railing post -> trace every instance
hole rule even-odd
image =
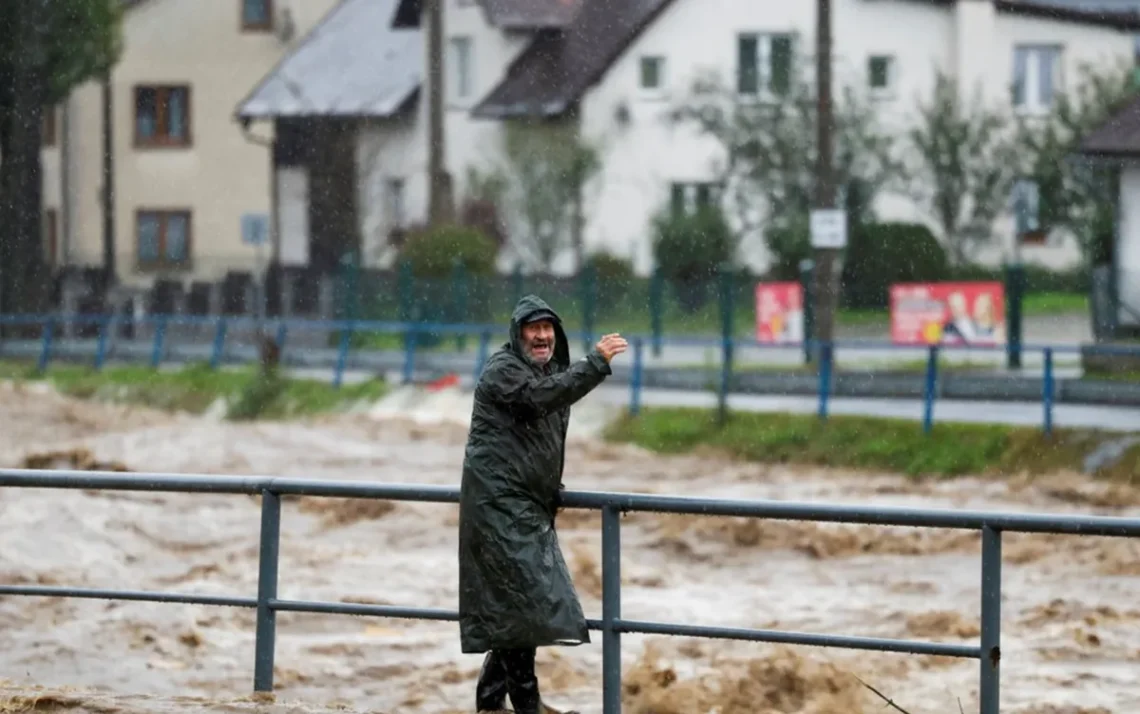
[[[980,714],[999,714],[1000,703],[999,698],[1000,668],[1002,553],[1001,532],[985,525],[982,529],[981,596],[981,643],[979,705]]]
[[[1043,354],[1044,366],[1042,390],[1043,408],[1043,431],[1046,436],[1051,436],[1053,427],[1053,410],[1055,386],[1052,348],[1046,347]]]
[[[283,354],[288,332],[288,326],[283,322],[278,325],[276,337],[276,342],[279,359]]]
[[[828,417],[828,404],[830,392],[833,358],[833,346],[831,342],[820,343],[819,382],[819,393],[818,416],[821,421],[825,421]]]
[[[254,691],[268,692],[273,690],[276,624],[276,612],[269,602],[277,598],[280,533],[280,495],[264,489],[261,494],[262,502],[255,650]]]
[[[923,430],[925,434],[930,434],[933,427],[933,412],[937,388],[938,366],[938,345],[930,345],[928,353],[928,358],[925,378],[924,395]]]
[[[485,331],[480,334],[480,339],[473,376],[476,383],[478,382],[488,357],[491,334]]]
[[[110,332],[112,328],[112,317],[105,315],[100,318],[94,367],[95,371],[101,371],[105,362],[107,351],[107,345]]]
[[[634,353],[631,379],[630,412],[630,416],[637,416],[640,411],[640,406],[641,388],[643,373],[643,364],[644,344],[642,338],[636,338],[633,343]]]
[[[413,383],[415,363],[416,349],[419,333],[419,325],[411,323],[407,329],[405,343],[406,347],[403,371],[403,382],[405,385]]]
[[[213,371],[217,369],[221,361],[223,353],[227,329],[227,322],[224,317],[218,319],[210,362],[210,367]]]
[[[161,363],[163,352],[165,336],[167,325],[167,317],[159,317],[155,332],[151,358],[151,367],[157,369]]]
[[[615,624],[621,617],[621,557],[620,534],[620,511],[613,505],[602,508],[602,578],[603,592],[602,596],[603,680],[603,714],[620,714],[622,706],[621,697],[621,634]]]
[[[333,386],[338,389],[342,386],[343,380],[343,375],[345,370],[353,331],[349,327],[341,331],[336,363],[334,369]]]
[[[45,322],[43,328],[43,334],[41,352],[38,362],[38,372],[42,373],[45,372],[50,362],[54,335],[55,321],[49,318]]]

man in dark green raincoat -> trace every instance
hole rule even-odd
[[[477,687],[477,711],[501,711],[508,695],[517,714],[537,714],[554,711],[542,703],[535,671],[536,647],[555,645],[575,645],[590,642],[587,624],[554,530],[564,463],[564,449],[571,406],[599,385],[611,372],[609,360],[626,350],[627,342],[618,335],[605,335],[588,355],[571,366],[567,338],[557,314],[540,298],[528,295],[517,304],[510,322],[510,341],[488,359],[476,388],[461,485],[459,528],[459,619],[463,653],[487,653]]]

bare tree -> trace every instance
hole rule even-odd
[[[1117,67],[1098,68],[1086,63],[1080,67],[1071,90],[1055,95],[1048,117],[1037,116],[1019,119],[1017,129],[1018,147],[1025,160],[1023,176],[1035,184],[1037,191],[1037,228],[1046,233],[1056,229],[1069,229],[1077,239],[1086,262],[1092,264],[1105,260],[1106,243],[1110,245],[1114,218],[1114,201],[1104,199],[1114,196],[1111,168],[1073,155],[1083,137],[1106,121],[1137,94],[1132,63],[1126,62]]]
[[[504,162],[485,174],[472,174],[468,181],[480,194],[497,196],[498,205],[511,219],[510,242],[521,258],[540,270],[548,272],[559,253],[569,246],[574,250],[577,266],[581,266],[585,258],[582,237],[585,220],[585,187],[601,168],[598,151],[579,137],[577,126],[573,123],[512,120],[504,125]]]
[[[714,138],[725,154],[720,177],[724,187],[725,208],[745,232],[762,230],[770,250],[775,254],[801,252],[807,254],[807,224],[816,189],[817,113],[815,90],[806,62],[792,63],[786,80],[777,84],[778,90],[761,97],[741,94],[715,74],[701,74],[671,112],[674,123],[696,127],[700,134]],[[877,108],[865,92],[848,86],[840,92],[834,107],[834,174],[842,201],[853,224],[873,220],[873,204],[879,193],[901,183],[904,165],[896,158],[896,138],[879,120]],[[803,245],[782,245],[789,235],[801,236]]]
[[[913,179],[910,192],[938,223],[950,257],[955,264],[969,263],[980,247],[992,239],[994,222],[1008,204],[1011,189],[1017,176],[1018,155],[1013,137],[1011,118],[1001,110],[988,106],[977,89],[968,103],[961,99],[957,81],[938,71],[934,91],[928,102],[919,104],[917,119],[907,135],[915,159],[910,171]]]

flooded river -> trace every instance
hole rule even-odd
[[[279,614],[275,701],[252,698],[254,617],[251,611],[197,606],[0,597],[5,645],[0,655],[0,712],[290,712],[471,713],[480,657],[461,655],[455,624],[289,613]],[[631,514],[623,522],[623,614],[627,618],[967,643],[977,640],[979,599],[979,538],[971,533]],[[0,465],[21,467],[29,455],[84,449],[98,461],[132,470],[272,475],[457,485],[469,408],[461,395],[437,397],[437,416],[457,416],[460,423],[411,421],[395,408],[288,423],[240,424],[69,400],[47,391],[0,385]],[[251,596],[256,593],[259,502],[246,496],[7,490],[0,492],[0,581]],[[1084,714],[1140,711],[1135,675],[1140,659],[1140,546],[1128,540],[1010,535],[1005,538],[1002,711],[1024,714]],[[912,714],[976,712],[976,661],[656,637],[623,637],[627,714],[827,714],[885,710],[855,677],[875,686]],[[566,482],[572,488],[920,506],[1123,514],[1140,512],[1138,491],[1089,484],[1074,475],[1043,480],[911,482],[894,476],[736,463],[711,454],[668,459],[590,438],[604,408],[585,404],[568,454]],[[456,511],[453,506],[288,498],[282,518],[280,596],[454,609],[456,598]],[[600,713],[600,637],[588,646],[540,651],[540,677],[550,703]],[[589,617],[600,617],[600,533],[597,515],[567,510],[559,519],[562,542]]]

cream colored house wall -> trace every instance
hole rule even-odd
[[[287,43],[273,33],[242,31],[240,19],[242,0],[147,0],[129,11],[124,21],[124,53],[112,76],[113,102],[117,271],[123,283],[146,284],[155,273],[141,273],[136,266],[136,214],[139,209],[170,209],[191,211],[191,268],[171,275],[215,280],[228,270],[254,268],[258,251],[241,243],[241,217],[248,213],[270,214],[270,148],[248,140],[233,117],[233,108],[335,4],[337,0],[273,0],[275,15],[288,8],[296,30]],[[101,265],[103,244],[102,177],[102,90],[96,82],[76,89],[68,101],[70,112],[69,146],[70,188],[67,204],[70,228],[62,251],[72,265]],[[190,85],[190,146],[145,149],[134,145],[134,93],[137,85]],[[44,149],[45,209],[61,209],[61,148]],[[252,130],[264,141],[272,138],[265,126]]]

